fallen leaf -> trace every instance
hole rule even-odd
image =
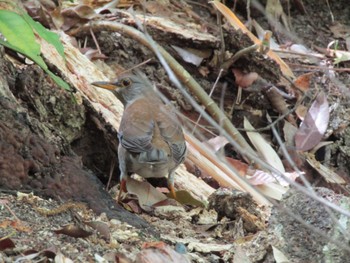
[[[259,75],[255,72],[243,73],[241,70],[233,68],[232,71],[235,77],[235,82],[239,87],[243,88],[247,88],[251,86],[259,77]]]
[[[184,190],[181,190],[176,192],[176,201],[184,205],[191,205],[201,207],[205,207],[205,204],[199,200],[198,200],[191,195],[192,194]]]
[[[62,23],[61,28],[64,31],[66,31],[81,24],[83,24],[92,19],[98,16],[92,8],[86,5],[79,5],[74,7],[65,9],[61,12],[60,16],[62,17],[64,22]]]
[[[274,246],[272,246],[274,259],[275,259],[276,263],[289,263],[290,261],[284,254],[283,252],[278,249]]]
[[[334,50],[334,53],[336,57],[334,60],[334,64],[338,64],[342,62],[350,61],[350,52],[346,51],[338,50]]]
[[[228,157],[226,157],[226,160],[236,169],[240,176],[245,176],[249,167],[249,165],[238,160]]]
[[[285,172],[285,170],[283,164],[281,160],[276,152],[264,138],[257,132],[247,132],[247,134],[250,140],[258,152],[263,158],[266,162],[279,171],[283,173]],[[247,119],[248,118],[244,118],[244,128],[248,130],[254,129],[254,128]]]
[[[284,177],[267,172],[260,170],[255,170],[253,175],[248,177],[247,178],[250,184],[255,185],[261,185],[278,182],[280,185],[284,186],[288,186],[289,182],[288,181],[283,178],[285,177],[290,179],[288,180],[295,181],[299,176],[299,174],[295,172],[288,173],[288,172],[283,173]]]
[[[74,262],[70,259],[66,257],[60,252],[58,252],[54,260],[55,263],[72,263]]]
[[[177,46],[171,45],[172,47],[177,53],[184,61],[192,64],[196,66],[199,66],[203,60],[204,58],[199,56],[191,49],[185,49]]]
[[[302,151],[307,151],[311,149],[317,145],[321,140],[327,128],[329,120],[329,105],[326,96],[324,92],[320,92],[311,106],[300,127],[296,133],[295,138],[295,143],[297,150]]]
[[[10,238],[6,238],[4,239],[0,238],[0,251],[2,251],[6,249],[10,249],[15,248],[15,244],[14,243]]]
[[[304,120],[306,115],[308,111],[307,107],[303,105],[300,105],[296,108],[295,112],[299,119],[302,121]]]
[[[314,72],[309,72],[311,73],[308,73],[298,76],[297,79],[293,82],[296,87],[301,90],[305,92],[309,90],[310,85],[310,81],[312,77],[314,74]]]
[[[146,211],[150,211],[152,206],[168,198],[165,195],[161,193],[155,188],[152,185],[145,181],[141,182],[136,180],[132,178],[128,178],[126,183],[127,191],[132,194],[136,195],[138,198],[139,203],[142,209]]]
[[[131,200],[126,203],[123,203],[123,207],[127,209],[128,211],[132,211],[133,213],[140,214],[142,213],[142,210],[137,200]]]
[[[25,225],[26,224],[21,221],[17,220],[4,219],[6,220],[1,221],[0,224],[0,228],[10,228],[10,227],[18,231],[23,232],[31,232],[32,230],[31,228]]]
[[[62,234],[76,238],[85,238],[91,235],[92,233],[87,231],[83,229],[78,226],[71,224],[67,225],[66,225],[62,228],[58,230],[54,230],[55,233],[58,234]]]
[[[208,146],[215,152],[219,151],[222,148],[229,142],[226,138],[227,137],[221,136],[216,136],[203,143]]]
[[[233,246],[233,244],[214,244],[198,242],[190,242],[188,245],[188,250],[191,251],[196,251],[202,253],[219,253],[223,251],[227,251],[231,249]]]
[[[289,189],[289,187],[281,186],[280,184],[276,183],[268,183],[270,184],[265,184],[256,186],[257,190],[259,191],[266,196],[277,200],[281,200],[283,196]]]

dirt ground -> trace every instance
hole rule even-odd
[[[14,79],[8,85],[20,104],[14,104],[1,99],[0,140],[15,142],[12,148],[2,143],[0,152],[0,262],[94,262],[299,262],[347,262],[350,250],[342,240],[341,232],[330,218],[325,207],[311,198],[291,189],[271,210],[255,204],[248,195],[220,188],[215,180],[205,177],[201,178],[217,190],[205,202],[211,209],[192,205],[160,206],[146,212],[137,205],[136,198],[131,197],[122,209],[114,204],[119,174],[118,168],[114,170],[108,195],[100,190],[106,187],[113,158],[116,154],[117,132],[102,122],[100,117],[86,102],[75,103],[70,93],[51,88],[56,84],[46,78],[41,69],[33,65],[17,68],[7,64],[3,67],[2,78]],[[342,185],[331,183],[323,179],[309,167],[305,167],[306,177],[319,195],[346,210],[350,208],[349,192],[350,118],[348,103],[350,92],[349,61],[342,62],[334,67],[334,71],[317,66],[308,58],[287,57],[285,61],[297,76],[314,71],[310,85],[314,90],[306,99],[310,104],[317,90],[325,90],[331,109],[329,125],[325,138],[333,143],[316,153],[318,160],[332,167],[347,182]],[[286,46],[295,43],[302,44],[311,50],[328,56],[327,45],[336,38],[339,50],[348,50],[350,33],[350,6],[346,0],[340,1],[304,1],[304,7],[300,6],[301,1],[291,1],[289,22],[291,34],[270,27],[265,17],[255,8],[251,6],[251,16],[264,27],[272,30],[279,43]],[[174,90],[165,71],[154,57],[151,51],[134,40],[122,37],[119,33],[102,31],[95,34],[102,52],[108,58],[104,61],[116,72],[132,67],[148,59],[153,60],[141,68],[186,117],[196,121],[199,116],[181,94]],[[242,128],[243,117],[247,115],[256,129],[267,125],[266,119],[252,112],[269,113],[275,117],[276,112],[267,98],[256,92],[243,91],[244,107],[237,107],[230,116],[238,89],[232,72],[227,72],[222,78],[213,94],[215,101],[219,103],[237,127]],[[217,36],[219,32],[214,10],[204,1],[188,2],[202,20],[198,21],[196,17],[176,17],[178,23],[201,21],[209,34]],[[248,72],[258,72],[263,78],[273,82],[280,74],[277,66],[258,57],[253,59],[249,55],[237,61],[235,67]],[[204,60],[202,67],[207,73],[188,63],[181,63],[208,93],[219,74],[209,58]],[[170,45],[198,48],[198,43],[170,37],[165,38],[157,32],[150,32],[157,42],[180,60]],[[247,39],[239,33],[234,33],[230,28],[223,36],[230,52],[235,53]],[[237,2],[236,13],[243,22],[247,21],[246,6]],[[226,146],[225,151],[227,156],[240,158],[231,146]],[[204,49],[219,49],[219,42],[208,42]],[[343,227],[347,229],[348,221],[335,211],[334,216],[342,218]],[[310,229],[295,219],[293,214],[314,228]],[[89,35],[86,46],[95,46],[95,41]],[[127,224],[119,217],[126,208]],[[58,174],[65,174],[65,178],[57,182]],[[89,183],[95,180],[98,186],[90,188]],[[287,15],[287,1],[281,1]],[[85,35],[76,37],[80,41],[85,41]],[[264,132],[267,138],[271,138],[270,132]],[[228,1],[227,5],[233,7],[233,1]],[[212,132],[218,132],[212,127],[207,128]],[[204,132],[204,138],[209,138],[209,133]],[[123,19],[123,15],[118,13],[118,19]],[[1,61],[6,56],[3,49]],[[30,163],[24,156],[31,156]],[[222,91],[226,84],[224,99]],[[78,175],[85,179],[79,182]],[[336,240],[333,244],[327,238]],[[47,141],[54,142],[48,147]],[[35,89],[39,84],[43,89]],[[9,167],[9,163],[19,164]],[[14,123],[7,127],[6,122]],[[281,256],[276,250],[283,251]]]

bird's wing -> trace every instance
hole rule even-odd
[[[160,134],[169,146],[171,150],[172,156],[176,164],[182,163],[185,157],[187,148],[186,145],[183,132],[181,125],[178,120],[174,111],[169,107],[165,105],[161,105],[157,113],[157,125],[159,128]]]
[[[148,102],[144,99],[140,99],[135,101],[124,109],[124,111],[119,130],[119,138],[120,142],[124,148],[130,152],[137,153],[148,151],[152,149],[152,140],[153,132],[155,124],[153,120],[152,113],[149,109]]]

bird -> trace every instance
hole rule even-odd
[[[187,150],[183,130],[174,110],[163,102],[150,81],[145,75],[140,72],[125,74],[112,81],[103,81],[93,82],[92,85],[101,88],[110,90],[123,104],[124,110],[118,132],[119,145],[118,146],[118,155],[120,174],[120,189],[118,200],[119,201],[122,191],[127,192],[126,185],[127,180],[131,174],[135,173],[144,178],[156,178],[167,177],[167,181],[168,187],[173,198],[177,198],[174,187],[174,174],[179,165],[184,162]]]

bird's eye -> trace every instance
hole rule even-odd
[[[131,84],[131,80],[127,78],[122,80],[121,81],[121,85],[124,87],[129,87]]]

